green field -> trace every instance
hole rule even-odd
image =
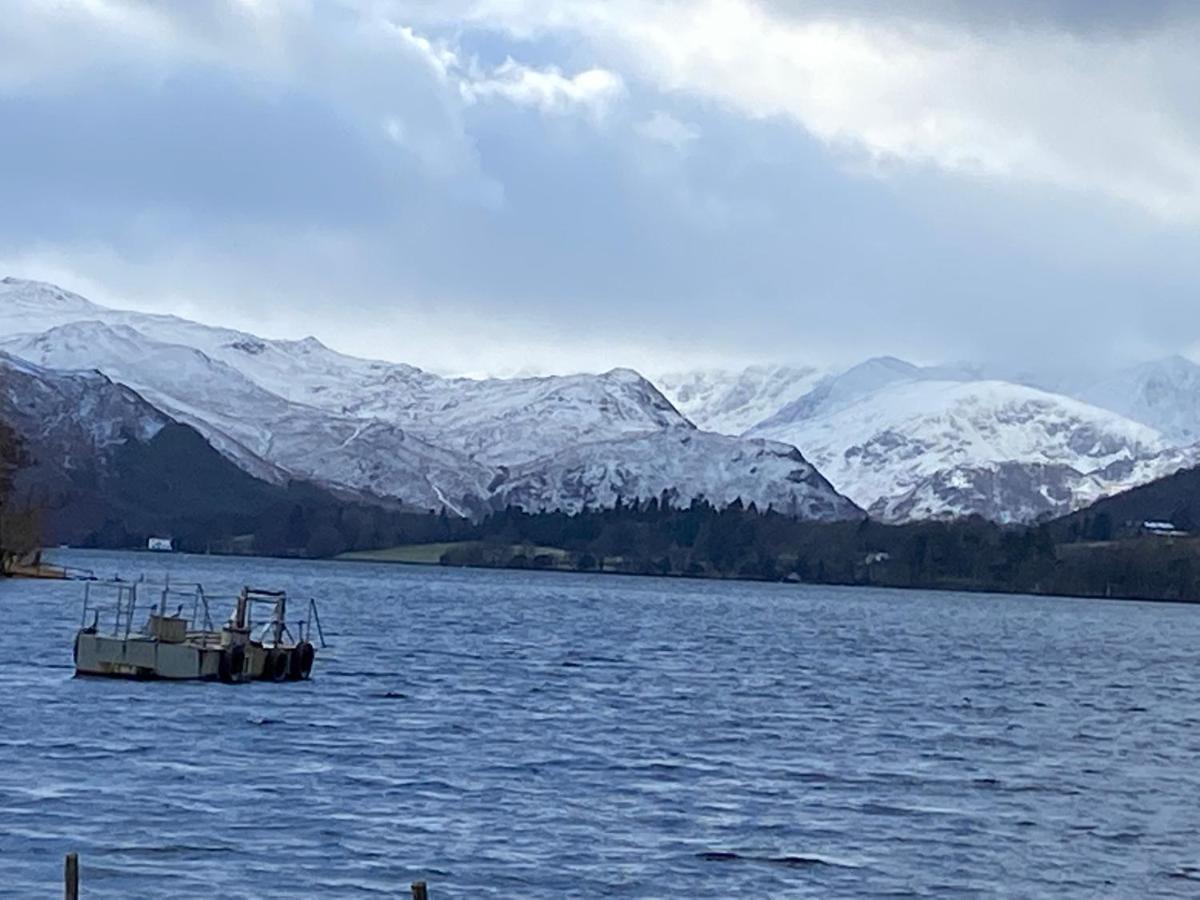
[[[355,551],[342,554],[336,558],[344,560],[433,565],[439,564],[443,554],[452,549],[465,548],[478,542],[468,541],[466,542],[452,542],[402,545],[378,550],[364,551]],[[559,548],[539,546],[513,545],[507,548],[510,555],[521,551],[529,555],[549,555],[559,562],[568,558],[567,552]]]

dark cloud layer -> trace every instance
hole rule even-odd
[[[997,3],[986,0],[843,0],[835,3],[828,0],[767,0],[770,7],[790,16],[809,17],[816,15],[838,18],[850,16],[878,20],[905,20],[919,22],[938,22],[985,31],[1000,28],[1050,28],[1085,34],[1108,33],[1127,36],[1138,31],[1160,28],[1181,21],[1195,21],[1200,18],[1200,7],[1190,0],[1003,0]]]

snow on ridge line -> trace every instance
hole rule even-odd
[[[331,440],[347,441],[356,421],[390,422],[393,428],[370,432],[376,443],[362,453],[386,454],[383,444],[406,434],[471,459],[473,467],[518,466],[580,446],[600,444],[693,423],[660,389],[632,370],[618,368],[604,374],[515,379],[446,379],[403,364],[356,359],[329,349],[315,339],[268,340],[240,331],[198,324],[178,317],[110,310],[45,283],[0,279],[0,332],[92,320],[205,355],[273,398],[260,402],[319,410],[289,432],[289,440],[301,441],[307,426]],[[859,365],[826,383],[827,395],[813,388],[795,409],[804,416],[793,431],[755,426],[749,433],[797,445],[846,493],[868,506],[934,475],[912,467],[914,454],[932,458],[934,471],[983,470],[993,462],[1019,463],[1035,474],[1038,466],[1064,464],[1085,470],[1126,465],[1138,478],[1168,464],[1152,456],[1168,442],[1127,426],[1135,417],[1097,419],[1057,393],[1045,405],[1012,396],[1021,386],[974,377],[966,370],[922,368],[891,358],[878,358]],[[1194,415],[1149,405],[1141,394],[1167,381],[1169,404],[1182,402],[1193,366],[1177,365],[1162,372],[1154,369],[1122,389],[1146,420],[1164,421],[1186,437]],[[838,417],[841,407],[857,407],[893,388],[897,378],[919,395],[910,416],[860,435]],[[777,366],[776,381],[749,378],[749,385],[731,384],[721,415],[746,414],[737,404],[769,403],[770,390],[794,390],[806,377]],[[169,407],[229,438],[228,411],[175,390]],[[936,382],[971,395],[970,402],[937,419]],[[167,395],[159,376],[143,371],[127,378],[153,397]],[[362,459],[343,453],[336,465],[350,467],[358,484],[376,477]],[[305,471],[329,472],[332,456],[306,457]],[[70,367],[89,370],[85,346]],[[263,412],[258,407],[234,411],[247,421]],[[271,444],[267,434],[252,443],[260,453]],[[1125,476],[1104,475],[1106,485],[1125,484]],[[357,438],[341,451],[358,451],[366,442]],[[957,490],[948,475],[941,490]],[[840,431],[840,443],[821,431]],[[1048,490],[1029,479],[1029,491]],[[1072,503],[1093,492],[1080,488]],[[853,465],[840,459],[851,452]],[[394,469],[390,477],[409,477]]]
[[[702,435],[653,384],[633,370],[619,367],[603,374],[483,381],[440,378],[409,366],[356,359],[333,352],[316,340],[272,341],[175,317],[109,310],[93,305],[36,317],[42,330],[11,337],[14,326],[30,324],[0,305],[0,334],[10,333],[3,346],[58,366],[93,365],[150,397],[155,404],[201,430],[223,453],[249,470],[259,461],[298,477],[436,508],[443,504],[464,512],[485,510],[494,500],[490,486],[504,467],[535,473],[534,459],[566,454],[591,472],[622,465],[620,474],[691,496],[722,496],[734,490],[745,501],[765,506],[781,496],[814,517],[841,513],[848,504],[790,446],[796,460],[759,472],[752,455],[757,443],[728,438],[736,452],[703,435],[685,458],[674,458],[660,441],[650,453],[645,440],[665,432]],[[622,498],[633,487],[610,481],[586,488]],[[554,487],[555,502],[574,503],[570,485]],[[779,495],[778,478],[802,473],[787,494]],[[27,297],[52,288],[25,289]],[[529,503],[543,503],[545,497],[531,494]]]
[[[679,430],[659,432],[628,439],[574,447],[507,472],[497,491],[499,498],[533,509],[553,508],[576,512],[588,506],[611,506],[616,498],[646,500],[667,494],[682,504],[703,497],[721,507],[738,500],[806,518],[841,520],[862,518],[862,510],[836,492],[795,447],[765,440],[750,441],[709,432]]]
[[[260,387],[290,402],[317,407],[333,414],[386,421],[428,440],[492,462],[517,464],[539,454],[582,440],[593,440],[687,423],[651,383],[630,369],[615,369],[606,374],[481,381],[440,378],[411,366],[356,359],[329,350],[313,342],[278,342],[231,330],[200,325],[173,317],[110,311],[98,307],[89,311],[89,320],[103,315],[108,324],[132,327],[151,340],[191,347],[237,370]]]

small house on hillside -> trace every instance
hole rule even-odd
[[[1144,521],[1141,527],[1141,533],[1145,535],[1164,537],[1184,537],[1188,536],[1188,532],[1177,528],[1173,522],[1165,521]]]
[[[173,551],[173,541],[171,538],[157,537],[150,537],[148,540],[147,549],[151,551],[168,552]]]

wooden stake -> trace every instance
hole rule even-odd
[[[77,853],[67,853],[65,860],[64,872],[65,888],[65,900],[78,900],[79,896],[79,862]]]
[[[427,887],[426,883],[423,881],[413,882],[411,886],[412,900],[428,900]]]

